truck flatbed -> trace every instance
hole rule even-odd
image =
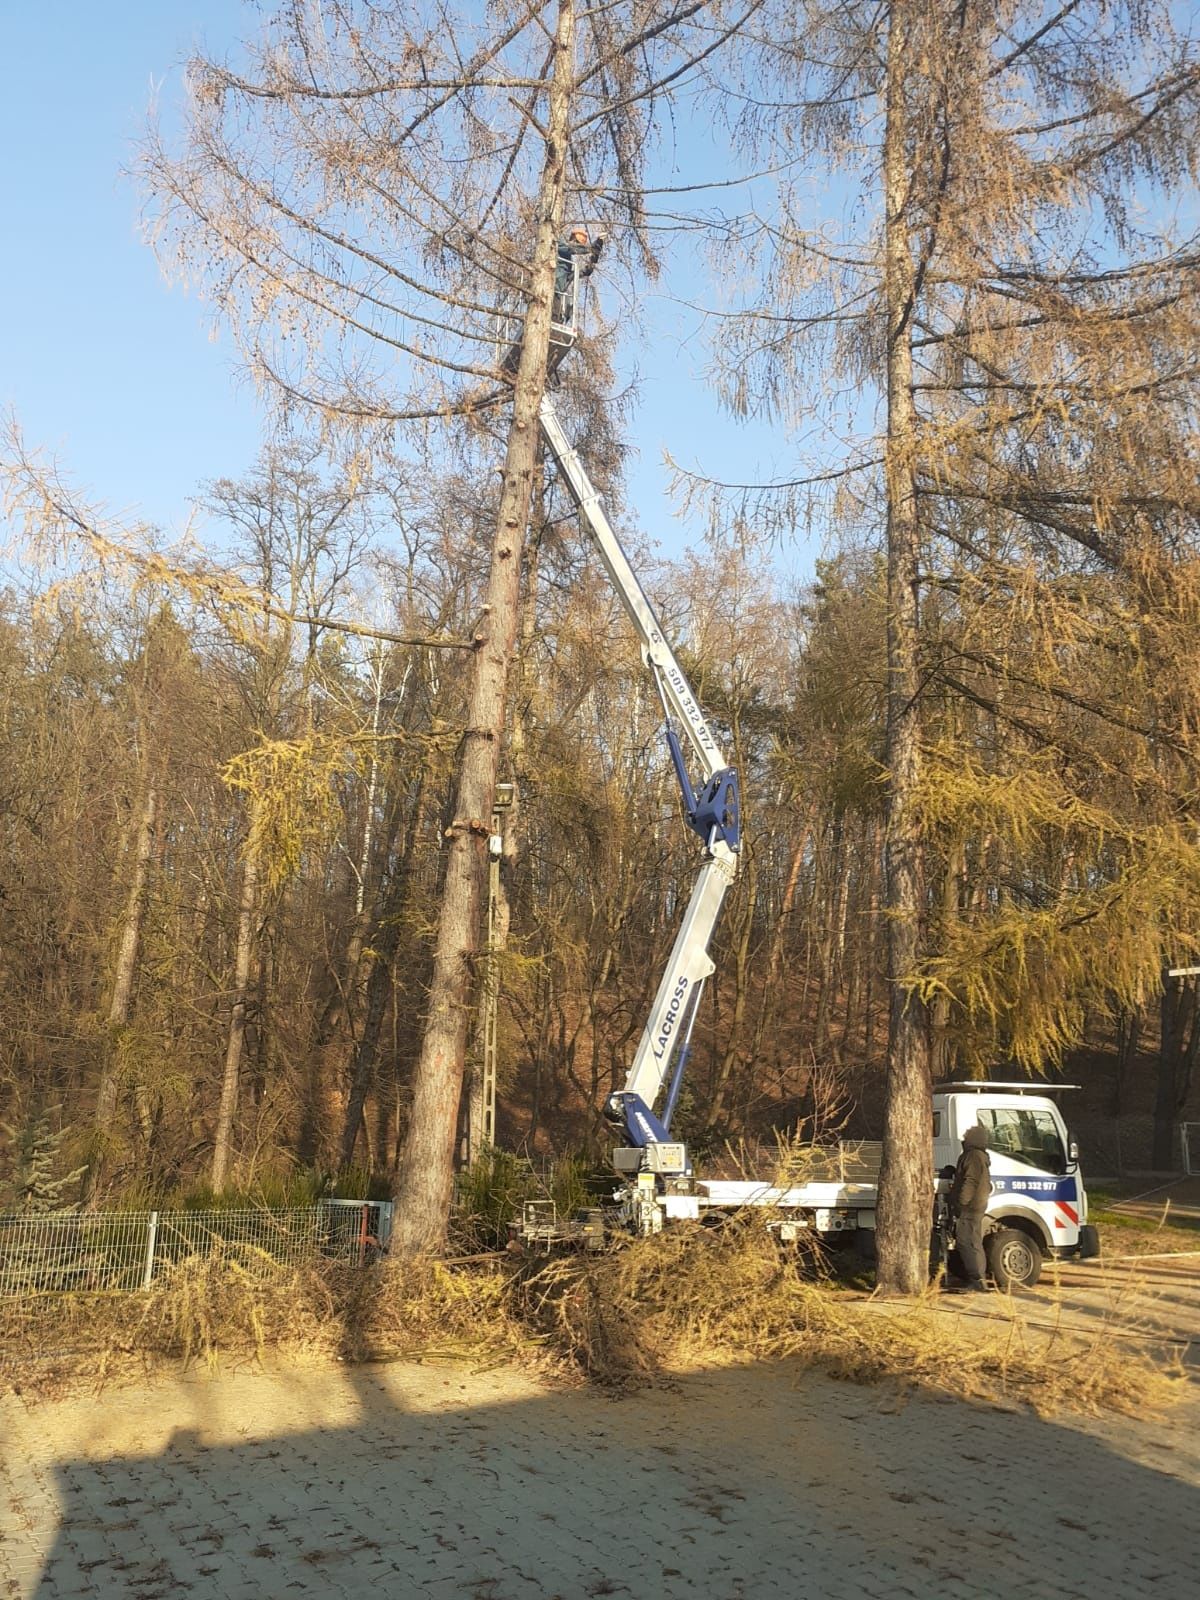
[[[696,1181],[692,1194],[668,1193],[662,1196],[663,1214],[669,1220],[700,1220],[707,1214],[745,1209],[761,1209],[781,1213],[803,1213],[806,1218],[811,1216],[820,1231],[833,1232],[859,1225],[859,1214],[874,1209],[877,1187],[875,1183],[838,1180],[819,1180],[786,1186],[758,1180],[736,1180],[713,1179]],[[836,1213],[845,1213],[839,1224],[833,1221]]]

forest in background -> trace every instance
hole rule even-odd
[[[807,187],[779,179],[770,213],[688,210],[685,229],[708,242],[721,301],[711,374],[732,409],[804,438],[818,415],[860,432],[832,466],[796,447],[796,479],[754,490],[682,484],[710,531],[685,560],[663,563],[634,539],[646,584],[743,779],[746,846],[722,926],[678,1126],[700,1153],[859,1105],[872,1133],[898,1025],[913,1031],[933,1075],[1057,1071],[1070,1056],[1105,1087],[1092,1115],[1154,1111],[1149,1163],[1170,1165],[1200,1052],[1196,983],[1162,978],[1200,948],[1195,774],[1200,719],[1196,435],[1195,49],[1171,7],[905,4],[876,7],[612,5],[576,50],[557,218],[599,218],[610,238],[586,336],[564,371],[559,401],[612,508],[622,507],[623,414],[611,398],[616,323],[603,278],[639,284],[671,267],[650,224],[691,202],[650,192],[637,153],[671,115],[675,68],[701,87],[745,171],[776,172],[786,150],[863,188],[839,238],[806,222]],[[507,404],[486,393],[495,308],[530,296],[538,172],[512,128],[545,129],[534,112],[482,119],[479,104],[553,95],[527,7],[483,8],[512,59],[499,81],[465,47],[447,51],[421,7],[361,7],[320,68],[343,76],[315,111],[295,62],[314,63],[304,6],[282,6],[256,82],[201,62],[186,152],[148,148],[145,180],[164,208],[159,246],[207,276],[280,414],[254,474],[203,491],[229,554],[207,561],[153,531],[111,527],[13,435],[6,456],[13,558],[0,625],[2,1171],[13,1205],[40,1150],[96,1201],[355,1169],[387,1185],[402,1153],[427,1014],[465,731],[511,439]],[[530,484],[499,777],[516,785],[505,823],[499,916],[500,1144],[534,1153],[605,1148],[598,1108],[623,1077],[695,870],[661,737],[659,707],[627,626],[557,484],[538,463]],[[397,157],[391,98],[434,115],[458,107],[445,145]],[[388,389],[367,357],[436,300],[440,321]],[[816,526],[830,533],[814,582],[790,591],[771,554]],[[266,190],[253,151],[278,150]],[[477,1000],[486,951],[468,962]],[[384,103],[382,130],[356,108]]]
[[[49,591],[5,600],[1,674],[5,776],[3,1081],[8,1197],[17,1200],[20,1158],[41,1125],[64,1134],[63,1169],[94,1159],[100,1097],[112,1096],[103,1145],[106,1193],[145,1198],[208,1183],[234,1004],[246,843],[254,829],[268,864],[255,894],[232,1174],[240,1187],[309,1167],[329,1175],[353,1165],[384,1183],[394,1165],[427,981],[453,754],[462,720],[464,653],[339,634],[146,582],[133,593],[119,573],[84,605]],[[884,610],[879,556],[850,552],[821,564],[817,582],[787,594],[772,569],[723,552],[720,593],[704,556],[644,568],[704,703],[724,730],[744,779],[745,863],[714,945],[718,974],[701,1017],[679,1123],[699,1152],[815,1117],[828,1135],[855,1101],[875,1108],[851,1126],[875,1135],[887,1026],[881,907]],[[505,819],[506,944],[500,959],[500,1145],[533,1153],[604,1150],[611,1137],[598,1112],[626,1068],[696,868],[661,736],[661,716],[626,621],[598,568],[549,515],[537,551],[538,605],[528,602],[508,767],[519,801]],[[487,513],[463,483],[407,520],[403,555],[395,547],[397,490],[326,475],[312,451],[289,447],[245,484],[214,486],[244,581],[315,617],[349,615],[369,587],[378,626],[412,636],[469,635],[478,607],[477,563],[462,531]],[[982,710],[968,732],[977,781],[990,780],[1012,819],[971,859],[945,828],[937,911],[960,937],[1080,893],[1124,895],[1116,846],[1105,878],[1073,865],[1092,817],[1025,818],[1014,808],[1027,753]],[[945,1002],[929,1009],[937,1075],[1016,1066],[1007,1020]],[[1157,1004],[1129,1013],[1104,1003],[1105,941],[1079,916],[1080,960],[1091,969],[1091,1009],[1077,1029],[1114,1060],[1158,1047]],[[1177,1115],[1188,1099],[1194,1020],[1184,1017],[1174,1056],[1161,1056]],[[1148,1112],[1146,1072],[1087,1099],[1100,1113]],[[1116,763],[1145,759],[1142,736],[1116,729],[1107,754]],[[1096,687],[1105,649],[1080,650],[1078,680]],[[1009,730],[1039,709],[1033,694],[1007,704]],[[1115,780],[1112,795],[1133,822],[1146,822]],[[1102,720],[1076,713],[1076,738]]]

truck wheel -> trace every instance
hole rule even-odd
[[[1080,1227],[1079,1236],[1078,1259],[1083,1260],[1097,1259],[1101,1253],[1101,1247],[1098,1229],[1093,1225],[1088,1224]]]
[[[999,1288],[1007,1288],[1013,1285],[1029,1288],[1035,1286],[1040,1277],[1043,1263],[1042,1251],[1036,1242],[1022,1231],[1010,1228],[998,1228],[984,1239],[984,1249],[990,1275]]]

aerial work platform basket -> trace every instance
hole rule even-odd
[[[567,257],[560,254],[553,299],[548,370],[553,374],[576,341],[581,324],[587,287],[587,275],[584,270],[586,257],[578,253]],[[495,316],[494,359],[500,370],[511,376],[516,373],[523,338],[524,318],[521,313],[499,311]],[[570,270],[564,278],[564,267]]]

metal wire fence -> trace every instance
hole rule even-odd
[[[282,1265],[296,1266],[324,1258],[366,1266],[386,1250],[391,1224],[391,1203],[363,1201],[326,1201],[312,1207],[271,1210],[265,1208],[192,1212],[21,1214],[0,1215],[0,1296],[73,1291],[126,1291],[150,1289],[156,1278],[183,1261],[215,1256],[245,1262],[267,1258]]]

